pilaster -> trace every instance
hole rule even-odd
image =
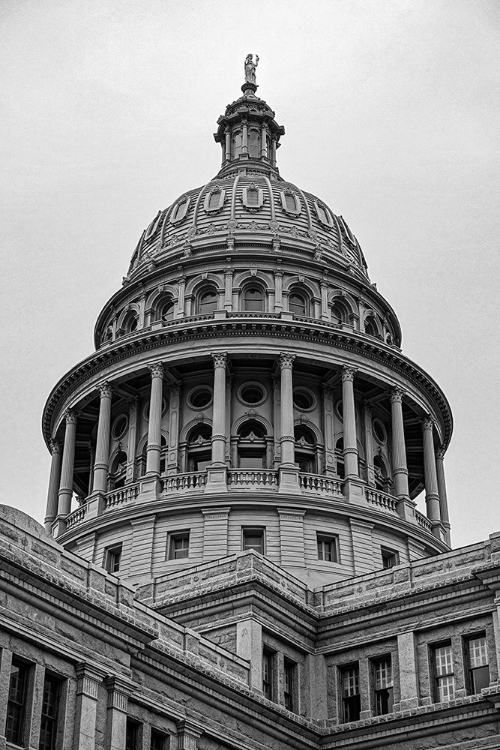
[[[230,511],[230,507],[222,507],[218,508],[201,509],[204,521],[203,534],[203,561],[213,560],[218,559],[227,555],[228,529],[228,520]]]
[[[419,703],[418,694],[418,665],[416,655],[416,650],[415,637],[413,632],[406,632],[397,636],[400,690],[400,703],[394,705],[394,710],[398,710],[403,711],[417,708]]]
[[[180,384],[176,383],[170,387],[169,425],[169,439],[167,465],[167,475],[172,475],[178,473],[179,465],[178,447],[179,439],[180,407]]]
[[[261,624],[253,619],[249,618],[244,620],[237,622],[237,642],[236,651],[238,656],[250,662],[250,688],[262,693],[262,659],[263,655],[262,628]]]
[[[372,534],[374,526],[372,524],[351,518],[350,523],[351,531],[354,573],[356,576],[371,572],[377,567],[374,563],[375,557],[375,551],[373,548],[373,543]],[[383,565],[379,554],[380,562],[379,568]]]
[[[96,731],[97,705],[99,685],[104,680],[106,672],[84,663],[79,663],[76,668],[77,682],[75,716],[74,750],[93,750],[96,746]]]
[[[129,681],[119,677],[112,676],[106,678],[105,682],[108,692],[107,711],[106,734],[106,750],[121,750],[125,747],[126,733],[126,724],[128,705],[128,697],[132,686]]]
[[[304,517],[307,511],[283,508],[277,508],[280,526],[280,544],[281,558],[280,562],[282,566],[305,567],[304,530]]]

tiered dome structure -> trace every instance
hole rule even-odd
[[[66,548],[136,583],[252,548],[303,581],[317,586],[446,551],[450,542],[443,459],[451,435],[452,419],[446,398],[433,379],[401,353],[401,330],[394,311],[369,279],[362,249],[346,222],[321,199],[281,178],[275,157],[284,132],[270,107],[256,95],[257,84],[247,79],[241,97],[227,107],[214,136],[222,151],[221,171],[202,187],[187,191],[154,218],[139,240],[122,286],[103,308],[95,328],[96,351],[63,376],[50,395],[43,416],[43,433],[53,455],[45,526]],[[425,489],[426,516],[417,510],[415,499]]]

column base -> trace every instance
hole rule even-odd
[[[342,492],[346,501],[350,503],[361,505],[366,505],[365,488],[365,484],[357,477],[355,478],[346,478],[342,488]]]
[[[87,510],[86,511],[85,520],[91,519],[101,515],[104,511],[105,507],[105,493],[100,491],[93,493],[88,497],[86,505]]]
[[[410,497],[406,495],[398,496],[398,500],[397,511],[399,516],[404,520],[411,523],[416,523],[416,518],[415,511],[416,503],[410,499]]]
[[[440,522],[432,521],[432,534],[441,541],[446,543],[446,534],[445,530]]]
[[[58,516],[52,525],[52,534],[55,539],[66,532],[66,516]]]
[[[156,501],[161,493],[162,487],[162,483],[159,477],[155,473],[150,475],[146,475],[140,482],[140,487],[138,500],[141,502],[151,502]]]
[[[279,468],[279,493],[296,494],[301,494],[301,490],[299,482],[299,467],[293,464],[289,465],[283,464]]]
[[[207,483],[204,490],[205,494],[212,494],[224,492],[227,492],[227,465],[214,465],[207,468]]]

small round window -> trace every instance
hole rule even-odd
[[[209,387],[205,386],[199,386],[192,389],[188,396],[188,403],[192,408],[197,410],[206,408],[211,404],[212,400],[212,391]]]
[[[114,439],[119,439],[124,436],[125,433],[128,426],[128,417],[124,414],[120,414],[115,420],[113,424],[112,431],[112,435]]]
[[[143,410],[143,415],[146,420],[149,420],[150,407],[150,403],[148,402],[145,406]],[[166,413],[168,405],[167,401],[164,397],[162,400],[162,417]]]
[[[238,389],[238,396],[239,400],[246,405],[255,406],[262,404],[265,400],[267,396],[265,388],[259,382],[247,382]]]
[[[372,425],[373,433],[376,439],[380,443],[385,443],[387,439],[387,435],[385,427],[383,423],[378,419],[374,419]]]
[[[294,405],[298,410],[303,411],[308,411],[314,408],[316,401],[313,393],[308,389],[304,387],[296,387],[293,392],[293,401]]]

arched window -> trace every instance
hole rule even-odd
[[[125,485],[126,477],[127,459],[127,455],[124,451],[120,451],[113,460],[108,477],[108,484],[109,490],[119,489]]]
[[[254,469],[266,468],[266,430],[264,426],[256,420],[248,420],[239,427],[238,434],[238,464],[239,468]]]
[[[241,154],[242,146],[242,135],[241,131],[235,131],[232,140],[232,158],[236,158]]]
[[[251,128],[248,134],[248,144],[249,156],[253,158],[258,158],[260,155],[260,131],[255,129]]]
[[[298,290],[292,289],[292,290],[289,296],[289,311],[295,315],[302,315],[304,316],[309,315],[309,310],[308,299],[305,293]]]
[[[375,455],[373,462],[374,466],[375,484],[376,488],[382,491],[386,492],[390,492],[390,480],[389,473],[386,466],[385,462],[380,455]]]
[[[218,296],[215,288],[206,288],[201,291],[198,296],[198,300],[197,309],[198,313],[203,315],[212,313],[217,310],[218,302]]]
[[[336,468],[338,477],[342,480],[345,476],[345,472],[344,457],[343,453],[344,449],[344,444],[343,437],[341,437],[336,441],[335,446]]]
[[[348,316],[346,308],[344,304],[336,300],[331,307],[331,316],[332,322],[339,324],[346,323],[348,322]]]
[[[122,326],[122,330],[124,334],[133,333],[138,327],[139,320],[137,313],[133,311],[129,311],[126,315],[123,321]]]
[[[317,464],[316,438],[312,430],[303,424],[295,427],[294,431],[295,441],[295,462],[299,467],[299,471],[309,473],[318,473]]]
[[[188,471],[192,472],[205,471],[207,467],[211,464],[211,444],[212,430],[211,426],[205,423],[201,423],[192,429],[188,435],[187,444],[187,465]]]
[[[376,337],[378,334],[374,318],[370,315],[365,318],[364,328],[366,334]]]
[[[174,319],[175,312],[175,308],[173,300],[171,296],[169,296],[161,299],[160,303],[158,304],[157,311],[156,320],[169,321]]]
[[[243,299],[243,306],[245,311],[257,311],[261,312],[264,311],[264,293],[261,287],[254,285],[250,285],[244,290]]]

